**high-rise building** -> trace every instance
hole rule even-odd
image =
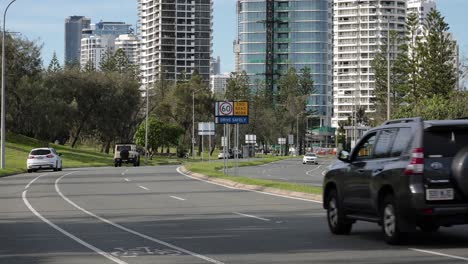
[[[414,13],[418,15],[420,25],[423,25],[427,16],[427,15],[432,9],[436,9],[436,4],[435,0],[408,0],[407,5],[407,13],[409,14]]]
[[[71,16],[65,19],[65,57],[64,55],[65,62],[72,62],[80,60],[80,50],[81,44],[82,30],[90,27],[91,20],[83,16]]]
[[[139,62],[139,44],[140,44],[139,40],[135,35],[131,34],[123,34],[121,35],[115,39],[115,50],[122,49],[126,55],[128,59],[131,64],[138,64]]]
[[[212,22],[213,0],[172,1],[154,0],[138,0],[138,5],[139,25],[138,32],[141,43],[140,59],[142,75],[142,83],[145,85],[151,85],[160,78],[161,71],[165,73],[165,78],[169,80],[175,80],[184,74],[188,77],[196,70],[208,84],[210,73],[210,63],[212,48]]]
[[[91,24],[90,27],[82,30],[80,62],[81,67],[84,67],[88,62],[92,63],[95,69],[99,70],[99,66],[103,57],[106,52],[114,53],[118,48],[122,48],[126,54],[130,62],[134,63],[138,63],[138,41],[135,36],[129,34],[132,32],[131,25],[124,22],[105,22],[101,21],[95,24]]]
[[[224,95],[226,91],[227,82],[230,77],[229,74],[217,74],[219,75],[214,75],[210,76],[210,88],[213,94],[218,95]]]
[[[97,35],[90,35],[92,36],[83,37],[81,40],[81,49],[80,64],[82,68],[85,67],[86,64],[91,63],[94,69],[99,70],[101,62],[103,58],[107,51],[111,52],[111,53],[115,52],[115,38],[111,35],[105,35],[101,36]]]
[[[90,34],[99,36],[108,35],[114,36],[116,39],[119,35],[130,34],[134,31],[131,27],[131,24],[128,24],[124,22],[113,22],[101,21],[99,22],[91,25],[89,30],[86,30],[86,34]]]
[[[334,14],[334,68],[333,72],[334,114],[332,121],[332,126],[337,127],[339,121],[353,118],[359,108],[363,108],[368,112],[376,111],[372,101],[374,95],[375,81],[371,63],[376,53],[381,52],[381,47],[387,43],[388,30],[403,34],[405,30],[406,10],[406,0],[334,0],[333,10]],[[390,53],[391,60],[397,56],[391,48]]]
[[[219,56],[216,58],[212,58],[211,61],[211,69],[210,74],[213,75],[219,75],[221,72],[221,61]]]
[[[325,121],[324,125],[329,125],[332,112],[332,17],[331,6],[332,0],[284,0],[279,1],[271,0],[237,0],[238,38],[233,49],[239,52],[237,58],[239,71],[245,71],[254,85],[258,79],[265,82],[267,88],[274,93],[277,89],[276,83],[280,75],[286,72],[289,67],[293,67],[298,71],[306,67],[310,68],[314,82],[315,93],[311,95],[306,108],[312,110]]]

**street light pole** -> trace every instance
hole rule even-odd
[[[299,151],[300,153],[299,148],[299,117],[301,114],[301,113],[297,115],[296,116],[296,155],[299,156]]]
[[[145,126],[145,164],[149,163],[148,162],[148,125],[149,107],[149,92],[148,85],[146,85],[146,109]]]
[[[1,169],[5,169],[5,136],[6,132],[5,125],[5,96],[6,98],[5,91],[5,42],[6,20],[6,15],[9,8],[16,0],[12,0],[5,9],[3,17],[3,21],[2,44],[2,55],[1,86],[1,123],[0,121],[1,129],[0,135],[1,139],[1,143],[0,152],[1,150],[0,159],[1,159],[0,166]]]
[[[390,92],[390,48],[390,19],[388,15],[387,18],[387,120],[390,120],[390,97],[391,99]]]
[[[194,123],[195,125],[194,119],[195,113],[194,109],[195,99],[195,91],[196,90],[192,91],[192,158],[194,161],[195,157],[195,144],[194,127]]]

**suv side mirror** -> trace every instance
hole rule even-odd
[[[338,153],[337,158],[340,160],[344,162],[350,162],[349,157],[350,159],[350,153],[348,151],[342,150]]]

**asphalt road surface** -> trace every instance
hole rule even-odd
[[[319,164],[302,164],[302,157],[300,158],[296,158],[279,161],[259,166],[243,167],[238,168],[238,175],[246,176],[254,178],[288,182],[316,186],[322,186],[323,178],[328,166],[337,160],[334,158],[319,158]],[[231,169],[230,174],[235,176],[235,171]]]
[[[425,263],[463,263],[468,261],[468,227],[443,228],[440,232],[432,234],[416,233],[408,246],[390,246],[384,243],[377,225],[364,223],[356,224],[351,236],[333,236],[328,230],[321,203],[229,188],[193,179],[178,173],[175,166],[156,167],[131,167],[72,170],[18,175],[0,179],[0,263],[13,264],[60,264],[98,264],[117,263],[121,264],[188,263]]]

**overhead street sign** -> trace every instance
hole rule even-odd
[[[215,134],[215,126],[214,122],[202,122],[198,123],[198,135],[201,136],[214,136]]]
[[[215,122],[218,124],[248,124],[248,122],[249,118],[246,116],[220,116],[215,118]]]

